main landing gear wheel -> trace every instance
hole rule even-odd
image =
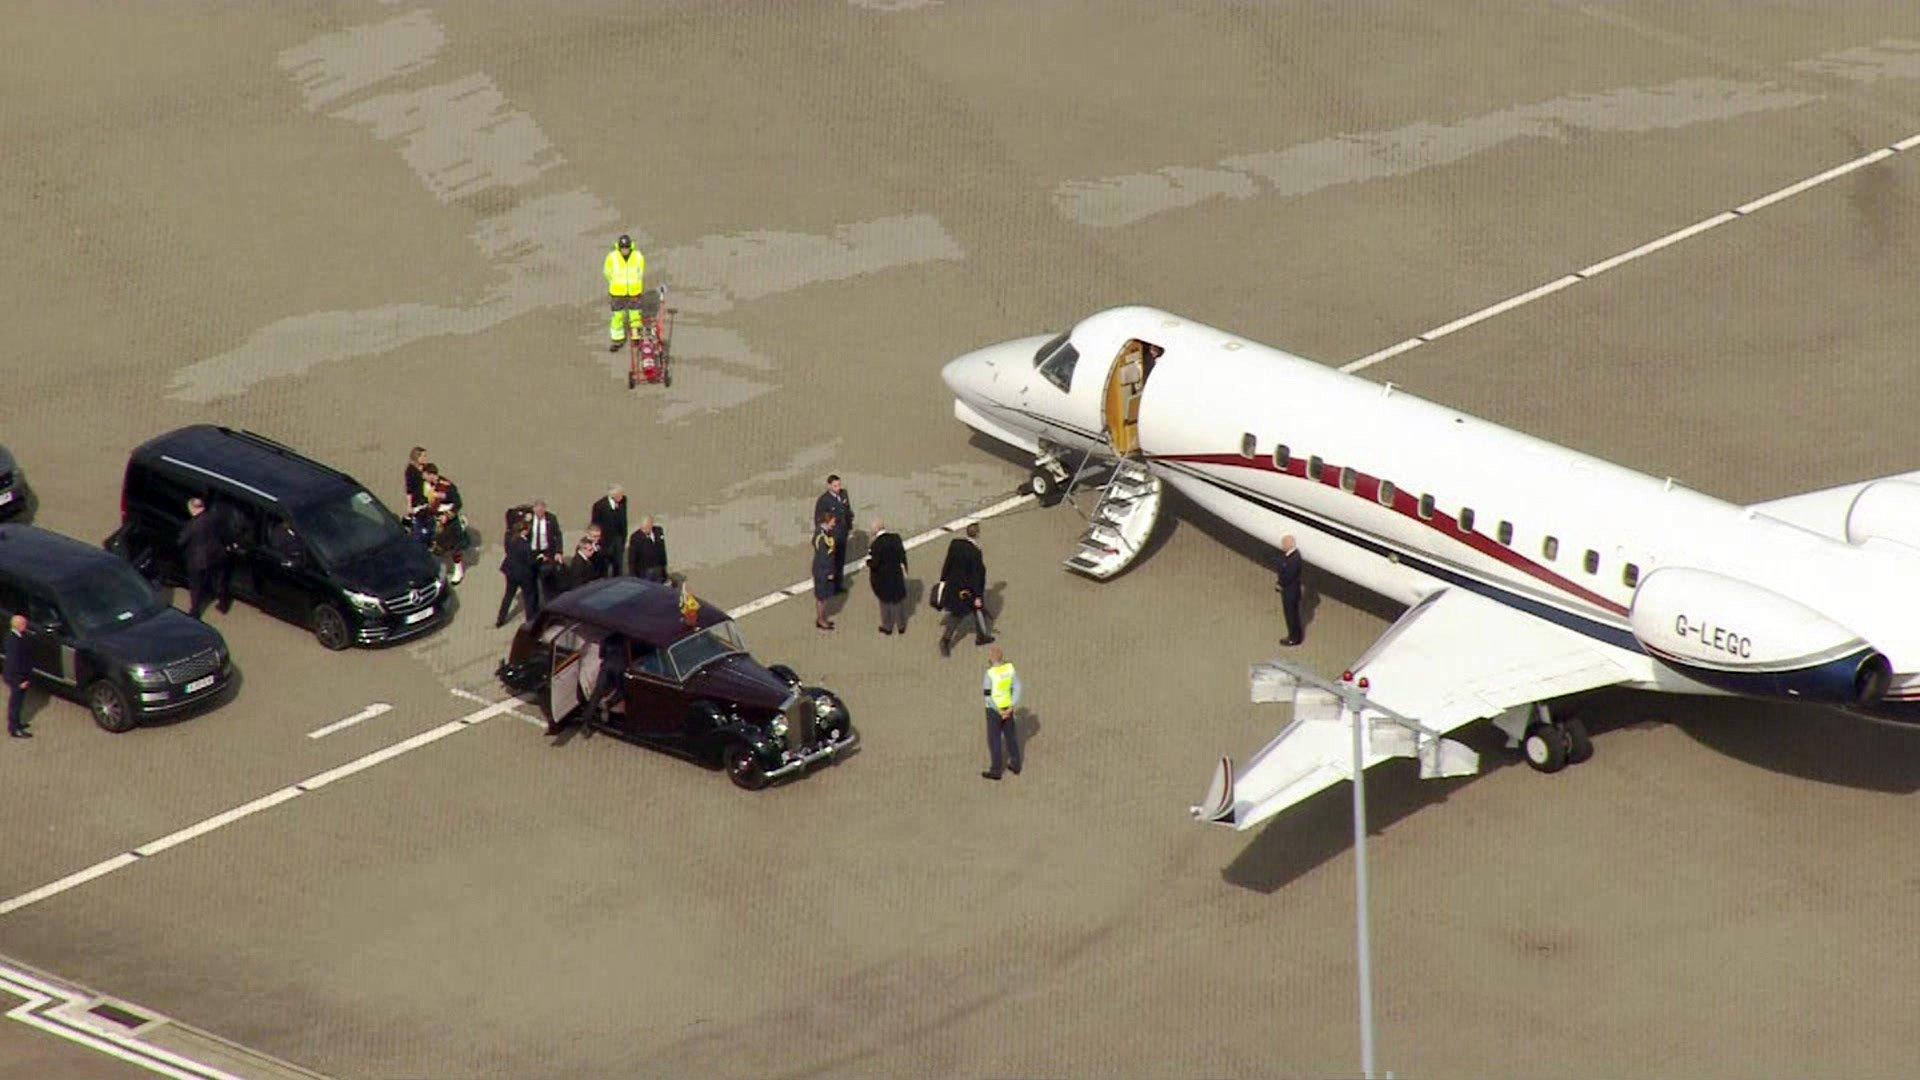
[[[1568,765],[1573,749],[1572,738],[1564,724],[1536,722],[1529,727],[1522,742],[1522,749],[1529,766],[1542,773],[1555,773]]]
[[[1567,760],[1568,765],[1577,765],[1591,758],[1593,754],[1593,748],[1589,734],[1582,721],[1576,718],[1568,718],[1559,722],[1559,726],[1565,731],[1569,741],[1569,752]]]
[[[1063,495],[1062,486],[1050,472],[1043,468],[1034,468],[1029,475],[1028,488],[1041,506],[1053,506],[1059,503]]]

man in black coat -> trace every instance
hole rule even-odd
[[[8,710],[8,735],[18,738],[32,737],[22,717],[30,681],[29,676],[31,664],[26,637],[29,622],[25,615],[17,614],[10,619],[5,635],[3,663],[0,663],[0,681],[4,681],[9,693]]]
[[[813,519],[817,523],[831,513],[835,519],[834,546],[834,562],[831,574],[831,584],[834,590],[844,593],[844,567],[854,514],[850,499],[837,473],[827,476],[827,488],[816,501]]]
[[[1302,643],[1304,636],[1300,609],[1302,589],[1303,559],[1297,549],[1295,538],[1290,534],[1282,537],[1280,558],[1275,589],[1282,594],[1283,610],[1288,636],[1280,643],[1285,646],[1296,646]]]
[[[663,529],[655,524],[654,519],[647,517],[642,520],[639,528],[633,533],[628,546],[629,574],[664,584],[668,579],[668,563]]]
[[[597,500],[593,505],[590,516],[591,524],[600,526],[602,538],[600,552],[602,576],[616,576],[624,572],[625,566],[624,548],[628,534],[628,503],[623,488],[619,485],[612,485],[604,498]]]
[[[196,497],[187,500],[189,519],[181,528],[178,539],[187,574],[190,597],[190,615],[200,619],[206,607],[215,597],[224,574],[227,555],[227,538],[218,518],[208,512],[203,499]]]
[[[906,627],[906,589],[905,574],[909,565],[903,542],[897,533],[887,528],[884,522],[876,519],[867,557],[867,567],[870,584],[881,609],[880,634],[892,634],[897,630],[904,634]]]
[[[580,539],[572,556],[559,575],[559,591],[567,591],[598,579],[600,575],[600,564],[598,546],[589,532]]]
[[[980,527],[976,521],[966,526],[964,535],[950,541],[940,576],[943,591],[942,606],[947,616],[939,644],[941,656],[949,656],[954,639],[964,632],[965,625],[971,620],[975,628],[977,645],[989,644],[995,640],[989,631],[984,605],[986,574],[983,556],[977,542]]]
[[[523,621],[530,622],[538,615],[540,605],[534,559],[528,537],[527,526],[522,522],[509,533],[505,540],[501,571],[505,579],[505,588],[496,621],[496,628],[504,626],[512,603],[517,592],[521,598],[523,607]]]

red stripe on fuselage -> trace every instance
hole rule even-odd
[[[1479,553],[1588,603],[1620,616],[1628,615],[1628,608],[1583,587],[1480,533],[1459,528],[1457,514],[1443,514],[1437,506],[1431,519],[1420,518],[1417,497],[1396,487],[1391,507],[1379,501],[1380,479],[1356,470],[1356,486],[1351,495],[1425,526]],[[1248,459],[1238,454],[1149,454],[1152,460],[1244,468],[1307,480],[1307,461],[1291,457],[1286,469],[1277,468],[1270,457]],[[1338,489],[1341,467],[1323,461],[1322,474],[1315,482]]]

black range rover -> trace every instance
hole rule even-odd
[[[178,540],[190,497],[202,497],[237,551],[231,559],[232,595],[311,631],[327,649],[395,642],[444,626],[454,606],[444,567],[421,545],[411,540],[397,518],[355,479],[255,433],[199,424],[159,436],[134,449],[125,473],[122,501],[122,527],[105,544],[155,579],[183,584],[185,572]]]
[[[66,536],[26,525],[0,525],[0,616],[27,615],[29,626],[26,636],[36,684],[62,696],[84,700],[100,727],[116,733],[131,730],[144,718],[183,710],[212,701],[229,684],[233,671],[225,642],[216,630],[165,604],[140,575],[112,555]]]

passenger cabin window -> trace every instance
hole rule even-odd
[[[1435,512],[1435,498],[1430,494],[1423,494],[1419,500],[1418,515],[1422,520],[1431,520]]]
[[[1382,479],[1379,483],[1376,498],[1384,506],[1390,507],[1394,504],[1396,493],[1395,485],[1390,481]]]
[[[1079,357],[1077,351],[1068,339],[1068,333],[1062,333],[1040,347],[1034,358],[1035,366],[1041,375],[1063,392],[1069,391],[1073,373]]]
[[[1553,561],[1557,559],[1558,547],[1558,541],[1556,537],[1546,536],[1542,544],[1542,554],[1546,560]]]
[[[1597,551],[1590,549],[1585,552],[1584,559],[1584,568],[1587,573],[1592,574],[1597,574],[1599,566],[1600,557]]]
[[[1500,544],[1510,546],[1513,539],[1513,524],[1509,521],[1501,521],[1497,527],[1497,539]]]
[[[1622,576],[1622,583],[1629,588],[1636,588],[1639,578],[1639,570],[1636,564],[1628,563],[1623,565]]]
[[[1308,479],[1318,482],[1324,480],[1325,464],[1322,458],[1317,455],[1310,457],[1307,470]]]
[[[1245,459],[1252,460],[1256,455],[1256,436],[1251,433],[1244,433],[1241,438],[1240,445],[1240,455]]]
[[[1472,532],[1474,528],[1475,517],[1473,509],[1463,507],[1458,513],[1458,527],[1463,532]]]
[[[1357,471],[1351,467],[1342,467],[1339,481],[1341,489],[1346,492],[1351,493],[1355,491],[1357,486]]]
[[[1273,463],[1276,470],[1284,472],[1289,470],[1291,461],[1289,449],[1284,443],[1275,446],[1272,456]]]

